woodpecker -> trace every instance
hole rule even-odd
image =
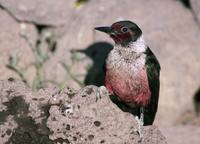
[[[135,22],[127,21],[120,21],[116,22],[110,26],[101,27],[97,27],[94,29],[103,32],[109,35],[113,39],[115,43],[113,48],[108,55],[105,61],[105,86],[109,92],[111,94],[115,96],[119,102],[129,109],[131,109],[131,111],[136,117],[136,119],[139,124],[139,134],[141,134],[140,130],[141,126],[146,125],[152,125],[157,111],[159,95],[159,91],[160,83],[159,79],[160,73],[160,65],[157,59],[151,50],[146,44],[143,36],[142,31]]]

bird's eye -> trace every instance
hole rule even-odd
[[[128,28],[126,27],[122,27],[121,30],[124,34],[125,33],[128,31]]]

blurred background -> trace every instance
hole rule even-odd
[[[104,77],[102,67],[106,56],[112,48],[113,41],[108,36],[94,31],[94,27],[98,26],[109,25],[119,20],[130,20],[138,24],[143,31],[145,40],[157,57],[161,65],[161,83],[159,107],[155,123],[166,137],[169,144],[200,144],[200,115],[199,117],[200,109],[200,0],[97,0],[61,0],[57,1],[49,0],[8,0],[0,0],[0,80],[16,78],[21,79],[34,90],[50,86],[56,86],[60,87],[67,86],[77,89],[90,84],[99,86],[103,84]]]

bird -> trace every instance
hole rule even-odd
[[[105,86],[109,93],[109,94],[114,96],[120,104],[134,114],[139,126],[138,134],[142,137],[141,131],[141,127],[145,125],[152,125],[154,121],[158,106],[159,95],[160,83],[160,72],[161,68],[158,60],[152,51],[146,43],[144,39],[142,31],[139,26],[135,23],[129,20],[124,20],[113,23],[111,26],[103,26],[94,28],[95,30],[103,32],[107,34],[114,40],[114,44],[113,48],[110,52],[105,60],[104,68],[105,78]]]

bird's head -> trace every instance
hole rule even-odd
[[[101,31],[107,33],[115,42],[115,43],[120,45],[124,47],[129,45],[129,43],[137,41],[137,40],[142,34],[142,32],[140,28],[134,23],[130,21],[120,21],[115,23],[110,26],[98,27],[95,28],[95,30]]]

